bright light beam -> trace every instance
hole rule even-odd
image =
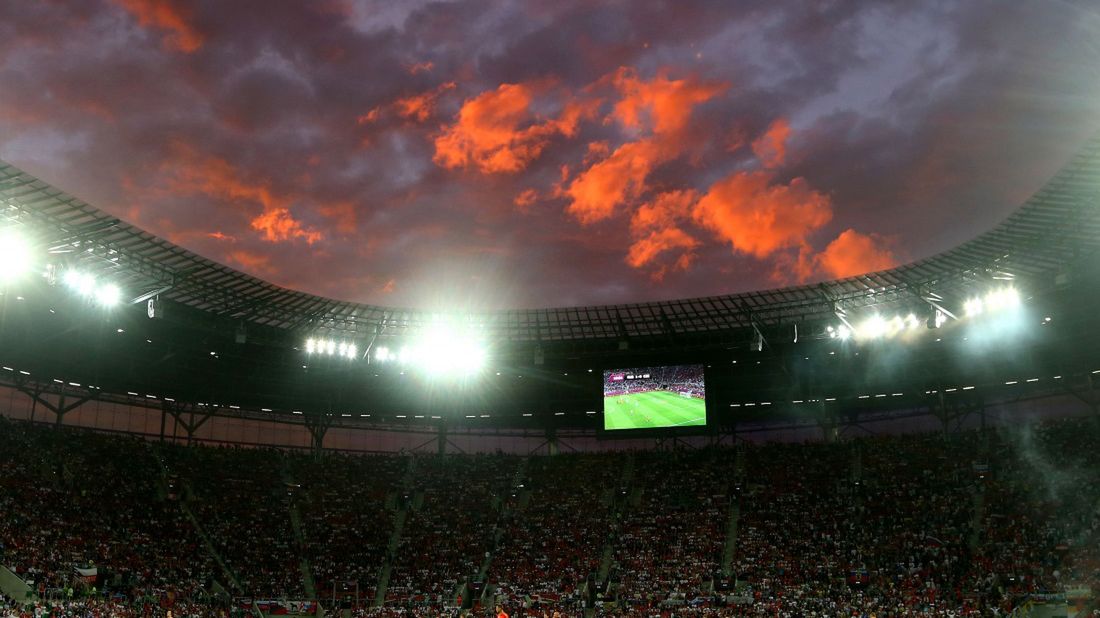
[[[12,230],[4,230],[0,235],[0,282],[7,282],[16,280],[21,277],[31,269],[32,256],[29,244]]]

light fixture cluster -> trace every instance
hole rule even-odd
[[[11,229],[0,230],[0,285],[18,279],[31,270],[33,260],[31,251],[28,243]]]
[[[335,356],[353,360],[358,358],[359,352],[357,344],[346,342],[338,342],[332,339],[308,338],[305,343],[305,350],[307,354],[314,355]]]
[[[372,358],[379,363],[393,363],[400,366],[418,369],[432,376],[449,377],[473,375],[483,369],[487,359],[487,350],[485,344],[475,331],[444,322],[440,322],[429,326],[410,342],[395,350],[383,345],[376,347]]]
[[[64,282],[67,287],[82,297],[89,299],[104,307],[112,307],[118,305],[122,298],[122,292],[118,285],[110,282],[99,282],[94,275],[73,269],[65,271]]]
[[[986,313],[991,313],[1016,308],[1022,303],[1019,293],[1011,286],[997,290],[991,291],[983,297],[973,297],[967,300],[964,306],[967,317],[974,317]]]
[[[887,317],[876,312],[851,328],[845,323],[835,327],[829,325],[826,330],[829,337],[844,340],[854,337],[858,340],[872,340],[896,337],[904,333],[918,330],[925,325],[929,328],[939,328],[947,322],[948,316],[945,311],[936,306],[931,308],[934,312],[927,320],[923,320],[914,313],[902,314]],[[1022,302],[1019,292],[1014,287],[1004,287],[987,293],[983,296],[972,297],[963,303],[964,317],[970,319],[984,314],[1002,312],[1019,307]]]

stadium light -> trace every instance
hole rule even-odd
[[[330,339],[307,338],[304,344],[305,352],[310,355],[316,354],[320,355],[337,356],[352,360],[358,358],[358,347],[356,343],[346,341],[340,342]]]
[[[474,330],[446,321],[440,321],[430,325],[411,341],[405,344],[395,353],[386,347],[380,346],[375,353],[375,360],[382,362],[395,362],[399,365],[412,367],[433,376],[452,377],[474,374],[482,370],[488,358],[486,347]]]
[[[983,312],[984,306],[982,300],[978,298],[970,298],[964,305],[964,309],[968,317],[974,317],[981,314]]]
[[[96,301],[103,307],[114,307],[121,301],[121,290],[116,284],[109,283],[100,286],[96,289],[95,294]]]
[[[31,269],[32,257],[30,248],[27,242],[11,229],[0,232],[0,284],[18,279]]]
[[[991,310],[1010,309],[1016,307],[1020,304],[1020,295],[1012,286],[991,292],[985,297],[985,306]]]
[[[912,313],[911,313],[906,316],[905,321],[906,326],[911,330],[915,330],[921,327],[921,323],[919,319]]]
[[[857,333],[861,338],[871,339],[880,337],[885,335],[889,328],[887,321],[880,314],[874,314],[859,326]]]
[[[67,270],[64,279],[65,284],[71,289],[82,296],[90,296],[94,294],[96,289],[96,284],[95,277],[88,273],[84,273],[74,270]]]

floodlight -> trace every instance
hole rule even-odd
[[[840,325],[836,330],[837,337],[841,340],[845,341],[849,339],[851,335],[851,330],[845,325]]]
[[[338,356],[347,356],[348,345],[345,341],[338,344]]]
[[[384,346],[380,346],[375,353],[375,359],[380,362],[385,362],[391,359],[391,354],[389,349]]]
[[[880,314],[875,314],[861,324],[858,334],[864,338],[875,338],[883,336],[887,331],[888,325],[885,319]]]
[[[26,241],[11,230],[0,231],[0,282],[12,281],[20,277],[30,270],[32,260],[31,251]]]
[[[887,333],[890,337],[901,331],[905,328],[905,323],[901,317],[896,315],[888,322],[888,329]]]
[[[986,296],[985,305],[992,310],[997,310],[1010,308],[1020,305],[1020,300],[1019,293],[1013,288],[1010,287],[991,292]]]
[[[305,349],[308,354],[312,354],[316,351],[317,347],[317,342],[312,338],[308,338],[305,343]]]
[[[327,340],[324,342],[325,348],[325,354],[331,355],[335,352],[336,348],[336,342],[333,340]]]
[[[105,307],[112,307],[118,304],[121,299],[121,291],[118,286],[112,283],[108,283],[98,287],[95,292],[96,301],[101,305]]]
[[[354,359],[358,357],[358,352],[357,345],[353,343],[347,345],[346,355],[348,359]]]
[[[968,317],[973,317],[979,315],[983,312],[984,306],[982,300],[978,298],[971,298],[963,306]]]
[[[910,330],[914,330],[920,327],[920,322],[914,314],[911,313],[906,316],[905,321],[906,325]]]
[[[65,276],[65,283],[76,292],[83,296],[91,296],[95,291],[95,278],[90,274],[68,269]]]

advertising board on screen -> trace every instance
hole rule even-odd
[[[604,430],[655,429],[706,426],[704,365],[681,365],[673,366],[605,370],[603,376]]]

